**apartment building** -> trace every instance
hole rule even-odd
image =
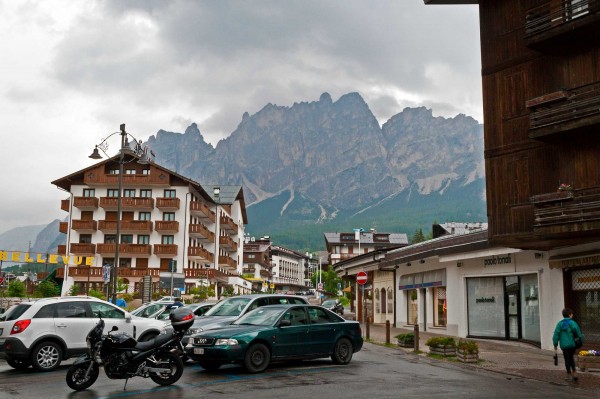
[[[213,185],[205,186],[146,159],[124,148],[122,166],[118,155],[51,182],[70,195],[61,202],[61,209],[68,213],[68,221],[60,224],[60,232],[67,234],[66,245],[59,246],[59,253],[69,255],[74,262],[57,271],[56,279],[63,280],[63,295],[74,285],[78,285],[80,293],[86,293],[89,289],[104,290],[107,280],[105,269],[111,268],[117,258],[117,276],[126,286],[127,293],[141,292],[144,282],[151,285],[152,291],[170,292],[172,287],[184,293],[208,280],[214,286],[217,298],[225,290],[236,293],[251,292],[251,283],[241,278],[244,228],[247,218],[242,186]],[[119,201],[119,186],[123,187]]]
[[[328,261],[330,265],[334,265],[339,262],[379,249],[391,247],[400,247],[408,245],[408,238],[406,234],[402,233],[383,233],[377,232],[373,229],[367,232],[362,229],[355,229],[355,232],[346,232],[324,233],[324,237],[329,258]]]

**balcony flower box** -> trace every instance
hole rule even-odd
[[[559,202],[567,200],[573,200],[573,192],[565,190],[566,191],[557,191],[557,192],[541,194],[532,196],[530,200],[533,204],[537,204],[555,202]]]
[[[437,336],[439,337],[432,337],[427,340],[426,344],[429,348],[429,353],[444,356],[456,356],[456,341],[451,337]]]

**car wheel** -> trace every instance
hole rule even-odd
[[[62,350],[59,345],[53,342],[47,341],[37,345],[33,351],[31,360],[33,368],[39,371],[51,371],[55,369],[60,365],[62,358]]]
[[[25,370],[31,365],[30,361],[19,360],[15,359],[7,359],[6,361],[9,366],[17,370]]]
[[[208,371],[214,371],[218,370],[221,366],[219,363],[210,361],[198,361],[198,364],[203,368]]]
[[[251,346],[247,351],[244,360],[244,365],[247,371],[251,373],[258,373],[264,371],[268,367],[270,360],[270,353],[268,348],[264,344],[256,343]]]
[[[351,361],[353,353],[353,348],[352,344],[350,340],[346,338],[341,338],[336,342],[333,353],[331,356],[332,361],[336,364],[347,364]]]

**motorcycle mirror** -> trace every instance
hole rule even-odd
[[[111,330],[111,332],[114,331],[118,331],[118,327],[117,326],[113,326]]]

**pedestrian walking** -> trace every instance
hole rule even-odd
[[[555,353],[559,344],[564,356],[566,370],[568,375],[566,380],[576,382],[578,379],[576,375],[576,369],[574,356],[576,350],[583,344],[583,335],[578,324],[572,319],[573,315],[573,311],[568,308],[562,309],[563,320],[559,321],[554,331],[553,338]]]

